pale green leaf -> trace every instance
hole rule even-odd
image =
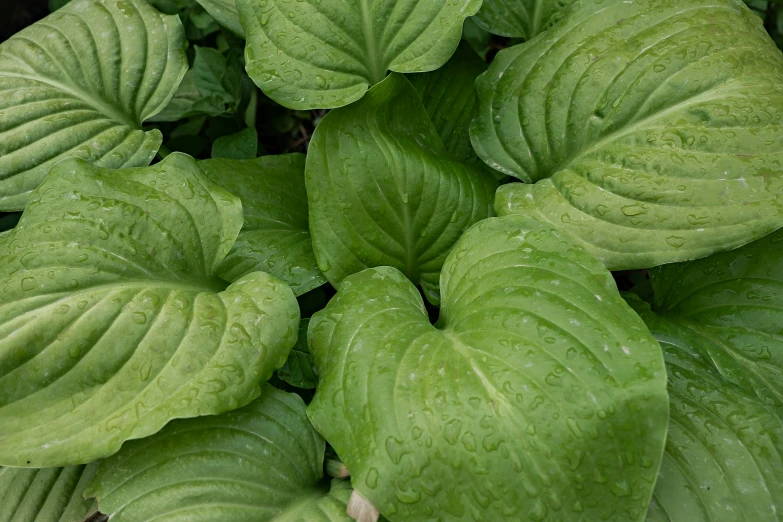
[[[754,14],[739,0],[694,0],[686,6],[676,1],[581,0],[553,28],[529,42],[500,52],[490,68],[477,82],[480,107],[470,133],[477,152],[490,166],[535,185],[511,184],[498,191],[497,213],[522,213],[546,220],[566,231],[611,270],[643,268],[692,259],[740,246],[783,226],[783,58]]]
[[[692,262],[665,266],[650,271],[653,286],[656,311],[665,317],[697,333],[705,341],[693,347],[725,378],[773,407],[783,419],[783,230],[762,239],[736,250],[722,253]]]
[[[94,475],[97,467],[93,464],[58,468],[33,469],[0,467],[0,522],[82,522],[91,510],[94,501],[84,499],[82,494]]]
[[[174,95],[187,67],[184,32],[177,16],[163,16],[143,0],[74,0],[42,20],[26,28],[0,45],[0,210],[20,210],[54,164],[64,158],[78,157],[102,167],[115,168],[147,165],[154,157],[163,138],[158,130],[142,131],[142,123],[165,108]]]
[[[542,32],[558,21],[564,13],[576,0],[485,0],[475,18],[477,23],[484,27],[491,33],[508,37],[519,37],[529,40]]]
[[[289,520],[288,512],[302,513],[325,496],[317,486],[323,475],[324,441],[311,425],[305,413],[305,404],[299,396],[264,385],[261,397],[243,408],[220,415],[173,421],[158,433],[145,439],[126,443],[120,452],[100,462],[96,476],[85,493],[97,499],[99,512],[109,516],[110,521],[141,522],[160,520],[263,522]],[[302,522],[315,522],[321,519],[304,517],[296,519]],[[351,520],[345,515],[340,520]]]
[[[304,177],[305,157],[299,154],[267,156],[248,161],[230,160],[207,160],[199,163],[209,178],[241,198],[244,212],[244,226],[231,250],[219,268],[218,275],[228,281],[234,281],[251,272],[262,271],[270,273],[288,283],[296,295],[301,295],[324,284],[326,280],[318,268],[313,250],[308,221],[308,208]]]
[[[234,56],[224,57],[215,49],[196,46],[193,67],[187,72],[174,97],[166,108],[149,121],[175,121],[188,117],[198,115],[218,116],[227,113],[235,113],[241,101],[242,93],[241,81],[243,74],[242,66]]]
[[[255,128],[246,128],[236,133],[221,137],[215,140],[212,147],[212,159],[218,159],[250,160],[256,158],[258,151],[258,134]]]
[[[369,87],[382,81],[389,70],[404,73],[432,71],[444,65],[459,44],[464,19],[478,12],[482,0],[308,0],[293,2],[286,0],[236,0],[240,18],[247,40],[246,54],[248,74],[269,97],[288,108],[297,109],[332,108],[346,105],[361,98]]]
[[[196,0],[215,20],[238,36],[244,38],[244,32],[240,20],[235,0]]]
[[[783,505],[783,424],[772,408],[761,401],[752,391],[748,392],[721,378],[703,348],[712,344],[712,340],[683,325],[652,313],[646,305],[630,297],[629,302],[636,308],[662,346],[669,376],[670,421],[665,453],[647,519],[648,522],[778,522]]]
[[[647,509],[664,446],[668,415],[665,372],[660,348],[643,323],[619,295],[610,273],[563,233],[546,224],[521,216],[487,219],[468,230],[449,255],[441,274],[442,309],[438,324],[431,325],[418,290],[396,269],[385,267],[366,270],[347,278],[335,298],[311,320],[309,338],[321,381],[307,414],[350,470],[353,486],[393,521],[431,521],[435,512],[441,520],[533,521],[639,520]]]
[[[86,463],[116,452],[125,440],[152,435],[171,419],[219,413],[245,405],[260,394],[260,384],[283,364],[296,339],[299,316],[297,303],[289,287],[275,277],[260,272],[248,275],[226,288],[214,273],[230,249],[243,223],[240,200],[208,180],[192,158],[175,153],[153,167],[117,170],[101,169],[78,159],[57,164],[34,195],[0,255],[0,459],[2,465],[44,467]]]
[[[474,86],[477,77],[486,70],[487,66],[471,48],[467,42],[462,42],[455,53],[446,65],[435,71],[421,74],[411,74],[407,77],[419,94],[423,104],[445,147],[450,154],[460,160],[483,165],[475,153],[470,142],[469,129],[476,105],[476,96]]]
[[[347,107],[330,112],[317,127],[310,144],[307,160],[306,177],[313,245],[320,269],[336,288],[345,277],[369,267],[391,266],[403,271],[415,284],[421,284],[430,299],[436,302],[439,273],[447,254],[457,240],[469,226],[491,214],[492,195],[497,185],[491,175],[471,165],[454,160],[447,152],[410,82],[403,75],[393,74],[372,89],[364,99]]]

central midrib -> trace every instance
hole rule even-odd
[[[373,84],[379,83],[385,76],[385,71],[382,62],[382,58],[378,54],[378,47],[372,17],[372,7],[369,5],[371,0],[360,0],[360,7],[362,18],[362,29],[367,55],[367,64],[366,62],[367,71]]]

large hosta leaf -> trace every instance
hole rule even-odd
[[[85,495],[97,497],[99,510],[113,521],[136,522],[163,520],[260,522],[296,520],[302,522],[349,520],[343,503],[341,516],[318,518],[318,504],[328,507],[340,498],[326,495],[317,486],[323,475],[324,442],[308,421],[301,397],[265,385],[261,397],[243,408],[221,415],[174,421],[152,437],[127,443],[120,452],[100,462],[97,474]]]
[[[262,271],[270,273],[288,283],[296,295],[301,295],[324,284],[326,280],[318,268],[313,251],[308,222],[308,208],[304,177],[305,156],[300,154],[267,156],[251,160],[238,160],[216,159],[203,161],[199,164],[209,178],[241,198],[244,212],[244,225],[235,243],[220,267],[218,274],[227,281],[234,281],[251,272]]]
[[[173,96],[188,66],[183,28],[177,16],[163,16],[143,0],[73,0],[69,4],[0,44],[0,210],[22,209],[30,195],[57,161],[67,157],[80,157],[102,167],[115,168],[147,165],[154,157],[163,138],[158,130],[142,131],[141,123],[164,109]]]
[[[692,262],[661,267],[650,271],[655,294],[656,311],[697,334],[704,341],[693,346],[725,379],[758,396],[767,404],[775,408],[783,419],[783,230],[736,250],[722,253]]]
[[[57,468],[33,469],[0,467],[0,522],[82,522],[90,511],[93,501],[84,499],[82,494],[95,473],[96,466],[92,464]]]
[[[665,453],[647,521],[652,522],[777,522],[783,507],[783,423],[772,408],[761,401],[752,391],[748,392],[721,378],[702,348],[712,342],[686,326],[653,314],[645,304],[637,302],[635,306],[662,346],[669,375],[670,421]]]
[[[383,80],[389,70],[404,73],[435,70],[447,62],[459,43],[464,19],[476,13],[482,0],[308,0],[293,2],[286,0],[235,0],[247,40],[246,55],[248,72],[260,88],[270,97],[284,106],[295,109],[330,108],[343,106],[361,98],[369,87]]]
[[[458,159],[483,165],[475,153],[470,142],[469,129],[476,107],[476,96],[474,86],[477,77],[487,69],[487,65],[471,48],[467,42],[462,42],[453,56],[444,66],[435,71],[422,74],[409,74],[408,78],[419,94],[423,104],[448,152]]]
[[[525,213],[551,222],[568,233],[611,269],[641,268],[702,257],[717,251],[738,247],[783,226],[783,60],[759,21],[740,0],[697,0],[687,3],[668,1],[583,0],[575,4],[554,28],[525,44],[502,51],[489,70],[476,82],[481,105],[471,133],[477,152],[491,166],[535,185],[511,184],[498,193],[497,212]]]
[[[43,467],[85,463],[116,452],[124,440],[152,435],[172,418],[218,413],[245,405],[260,393],[259,384],[283,364],[296,339],[299,316],[297,303],[288,285],[265,273],[253,273],[226,287],[214,274],[236,238],[242,223],[240,201],[207,179],[192,158],[176,153],[154,167],[116,171],[94,167],[79,159],[58,163],[33,196],[0,256],[0,465]]]
[[[641,520],[648,506],[663,449],[668,416],[665,372],[659,347],[642,322],[622,300],[609,273],[563,233],[543,223],[520,216],[489,219],[471,228],[449,254],[441,276],[442,306],[439,322],[432,326],[417,289],[397,270],[387,267],[366,270],[347,279],[327,307],[312,318],[309,335],[321,381],[308,411],[311,419],[350,470],[354,487],[393,521],[466,520]]]
[[[369,267],[392,266],[402,271],[414,282],[422,285],[430,298],[436,301],[439,272],[449,250],[470,225],[490,215],[492,195],[497,185],[493,178],[481,170],[453,159],[448,155],[415,90],[405,76],[393,74],[373,89],[358,103],[329,113],[318,126],[311,142],[307,158],[306,177],[313,245],[320,268],[333,285],[338,286],[345,277]]]
[[[196,0],[210,15],[222,25],[240,37],[244,37],[244,32],[240,20],[235,0]]]
[[[484,0],[482,6],[475,19],[482,26],[494,34],[511,37],[519,37],[530,39],[547,29],[563,16],[564,11],[577,0]]]

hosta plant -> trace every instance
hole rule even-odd
[[[33,0],[13,8],[8,34],[0,33],[0,522],[195,521],[343,522],[516,521],[780,522],[783,511],[783,60],[783,5],[776,1],[704,0],[45,0],[48,17]]]

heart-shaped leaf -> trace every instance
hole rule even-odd
[[[519,37],[529,40],[548,28],[563,16],[564,11],[577,0],[485,0],[475,18],[476,22],[494,34],[509,37]]]
[[[244,226],[232,248],[219,268],[219,276],[228,281],[234,281],[251,272],[262,271],[270,273],[288,283],[297,297],[327,282],[318,268],[313,250],[308,221],[308,207],[304,176],[305,156],[300,154],[276,156],[267,156],[248,161],[219,159],[202,161],[200,165],[209,178],[241,198],[244,212]]]
[[[240,20],[235,0],[196,0],[210,15],[222,25],[237,35],[244,38],[244,32]]]
[[[143,0],[74,0],[67,5],[0,44],[0,210],[22,210],[30,195],[56,162],[66,157],[79,157],[102,167],[115,168],[147,165],[154,157],[162,141],[160,131],[142,131],[142,122],[164,109],[172,98],[188,67],[183,29],[178,17],[162,15]]]
[[[460,40],[464,20],[478,11],[482,0],[307,0],[296,2],[284,0],[235,0],[247,40],[246,54],[248,74],[268,96],[282,105],[294,109],[334,108],[346,105],[361,98],[369,87],[382,81],[389,70],[404,73],[432,71],[443,65],[453,53]]]
[[[353,486],[392,521],[447,520],[639,520],[647,509],[663,449],[668,416],[665,372],[660,348],[643,323],[619,296],[610,273],[563,233],[543,223],[519,215],[485,220],[467,231],[449,255],[441,275],[442,309],[438,324],[431,325],[417,289],[397,270],[387,267],[366,270],[346,279],[336,297],[311,320],[309,338],[321,381],[308,410],[309,417],[351,471]]]
[[[245,405],[260,393],[259,385],[283,364],[296,339],[299,315],[296,299],[286,284],[267,273],[252,273],[226,288],[214,273],[231,247],[243,222],[240,201],[205,177],[194,160],[179,153],[152,167],[120,170],[101,169],[77,159],[59,163],[35,193],[0,256],[0,465],[43,467],[86,463],[116,452],[124,440],[152,435],[171,419],[218,413]]]
[[[489,174],[468,164],[453,160],[448,154],[410,82],[402,75],[392,74],[358,103],[330,112],[317,127],[309,147],[306,169],[307,194],[310,206],[310,225],[315,253],[320,268],[330,282],[337,287],[345,277],[369,267],[392,266],[402,271],[417,284],[421,284],[430,299],[436,302],[439,272],[450,249],[468,227],[492,213],[492,195],[497,184]]]
[[[739,0],[695,0],[686,7],[675,2],[608,0],[581,0],[552,29],[528,43],[502,51],[477,84],[481,108],[470,132],[477,152],[491,167],[536,185],[511,184],[498,191],[497,213],[523,213],[551,222],[568,233],[612,270],[643,268],[706,256],[712,253],[741,246],[783,226],[783,58],[754,14]]]
[[[752,394],[757,394],[762,401],[776,409],[783,419],[783,230],[773,234],[739,249],[718,254],[692,262],[660,267],[650,271],[654,292],[655,310],[668,319],[694,332],[704,341],[692,345],[724,378]]]
[[[157,434],[145,439],[126,443],[120,452],[100,462],[97,474],[85,494],[97,498],[99,511],[113,520],[128,522],[144,522],[154,519],[199,521],[276,522],[295,520],[302,522],[331,521],[350,521],[343,502],[341,512],[327,508],[346,494],[338,489],[338,496],[328,496],[317,486],[323,475],[324,441],[308,421],[301,397],[265,385],[261,397],[243,408],[220,415],[173,421]],[[319,516],[318,505],[323,505],[332,516]]]
[[[712,344],[712,340],[687,327],[652,313],[647,305],[629,297],[629,302],[636,308],[662,346],[669,375],[670,421],[665,453],[647,519],[648,522],[776,522],[783,507],[783,423],[772,408],[761,401],[752,391],[748,392],[721,378],[709,356],[705,356],[704,347]]]
[[[95,473],[96,466],[92,464],[59,468],[29,469],[0,467],[0,522],[82,522],[89,513],[94,502],[83,498],[82,494]]]

